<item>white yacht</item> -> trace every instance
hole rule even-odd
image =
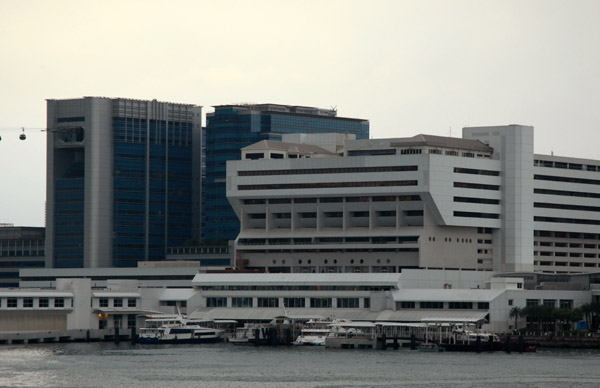
[[[145,327],[139,329],[139,335],[137,340],[139,343],[150,344],[195,343],[218,342],[223,340],[223,330],[217,329],[211,321],[205,321],[188,319],[181,315],[154,315],[148,317],[145,322]]]
[[[331,331],[329,325],[334,322],[327,320],[315,320],[311,319],[305,323],[303,328],[301,330],[300,334],[292,344],[298,346],[325,346],[325,340],[328,335]]]

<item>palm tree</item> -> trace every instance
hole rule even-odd
[[[514,327],[516,331],[518,328],[518,318],[522,316],[523,314],[523,310],[522,308],[518,306],[513,306],[515,307],[512,307],[509,314],[509,318],[513,318],[515,319],[515,323]]]

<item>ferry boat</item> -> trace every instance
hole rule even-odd
[[[199,343],[218,342],[223,340],[223,330],[211,327],[212,321],[205,321],[188,319],[181,315],[160,315],[148,316],[145,322],[145,327],[139,329],[139,334],[137,342],[145,344],[169,344],[192,343]]]
[[[292,344],[295,346],[325,346],[325,342],[326,338],[331,331],[329,325],[334,322],[327,320],[315,320],[311,319],[305,323],[303,328],[301,330],[300,334]]]

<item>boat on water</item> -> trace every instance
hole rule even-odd
[[[145,344],[170,344],[193,343],[202,343],[219,342],[223,340],[223,330],[215,328],[212,321],[198,320],[189,319],[180,314],[174,315],[154,315],[148,316],[145,322],[145,327],[139,329],[139,334],[137,342]]]
[[[331,331],[330,324],[333,323],[331,320],[319,320],[311,319],[304,324],[302,330],[301,328],[300,334],[292,344],[292,345],[297,346],[325,346],[325,340],[328,335]]]
[[[496,334],[484,332],[477,332],[466,329],[463,325],[455,325],[455,326],[450,336],[447,341],[441,344],[446,351],[499,351],[504,349],[504,344]]]

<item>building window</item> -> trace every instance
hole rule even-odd
[[[305,306],[305,298],[284,298],[284,306],[288,308],[304,308]]]
[[[420,302],[420,308],[423,309],[442,309],[444,308],[444,304],[443,302],[439,302],[429,301],[427,302]]]
[[[472,309],[473,307],[473,303],[471,302],[449,302],[448,308],[451,309],[462,309],[460,310]]]
[[[136,327],[136,316],[132,314],[127,316],[127,328],[131,329]]]
[[[489,308],[489,302],[478,302],[477,307],[480,310],[488,310]]]
[[[555,300],[544,299],[542,303],[544,305],[542,306],[547,306],[555,308],[556,302]]]
[[[54,301],[54,307],[57,308],[64,308],[64,298],[55,298]]]
[[[539,300],[535,299],[527,299],[526,301],[526,305],[527,307],[532,306],[538,306],[539,304]]]
[[[8,298],[7,301],[7,308],[17,308],[17,299],[15,298]]]
[[[370,298],[364,298],[364,308],[370,308]]]
[[[566,309],[571,310],[573,307],[573,300],[560,300],[559,303],[559,307],[562,309]]]
[[[108,300],[108,298],[100,298],[99,301],[99,307],[102,307],[107,308],[109,303]]]
[[[413,301],[401,301],[399,304],[401,309],[413,309],[416,307],[416,303]]]
[[[49,306],[49,298],[40,298],[38,302],[39,309],[40,308],[48,308]]]
[[[115,298],[113,302],[113,307],[117,308],[118,307],[123,307],[123,299],[121,298]]]
[[[332,306],[332,298],[310,298],[310,307],[313,308],[331,308]]]
[[[508,305],[511,306],[513,305],[513,300],[511,299],[508,300]]]
[[[337,298],[337,308],[359,308],[359,298]]]
[[[253,307],[253,300],[252,298],[242,297],[235,297],[233,298],[232,299],[232,307]]]
[[[206,306],[209,307],[227,307],[227,298],[223,297],[208,297],[210,298],[206,298]]]
[[[260,297],[262,298],[258,298],[258,307],[266,307],[268,308],[279,307],[279,299],[277,298],[272,298]]]
[[[33,298],[24,298],[23,301],[23,307],[26,308],[33,308]]]
[[[128,301],[128,307],[133,308],[137,307],[137,300],[134,298],[129,298]]]

